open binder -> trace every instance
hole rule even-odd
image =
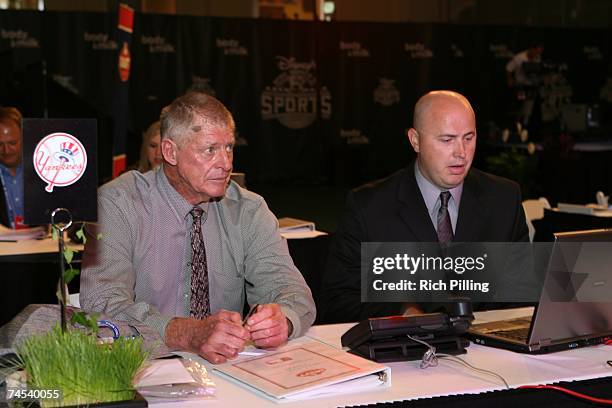
[[[240,357],[236,360],[214,367],[215,371],[231,381],[239,383],[264,396],[277,401],[292,401],[326,396],[391,386],[391,372],[390,368],[355,355],[313,339],[299,339],[277,349],[255,357]]]

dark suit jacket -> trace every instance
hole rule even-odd
[[[8,206],[7,204],[3,186],[1,179],[0,181],[0,224],[10,228],[11,224],[9,220],[8,210]]]
[[[360,278],[360,243],[365,242],[437,242],[437,235],[414,175],[414,162],[406,168],[383,180],[368,184],[350,192],[347,197],[344,215],[332,241],[325,274],[323,278],[320,309],[322,322],[360,321],[368,317],[394,315],[400,314],[400,305],[396,303],[361,303]],[[520,187],[515,182],[471,168],[464,182],[454,238],[454,242],[505,242],[528,241],[528,231],[521,200]]]

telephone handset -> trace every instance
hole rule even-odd
[[[353,353],[378,362],[403,361],[420,359],[428,347],[407,337],[407,335],[436,347],[438,352],[449,354],[462,354],[466,352],[465,348],[470,342],[460,337],[469,327],[473,319],[470,302],[458,302],[452,304],[450,308],[450,314],[442,313],[434,313],[406,316],[393,316],[367,319],[348,330],[341,338],[342,346],[350,348]]]

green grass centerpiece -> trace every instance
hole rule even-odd
[[[133,400],[135,392],[132,382],[137,372],[146,360],[148,353],[143,347],[143,342],[141,338],[130,339],[120,338],[111,344],[100,344],[95,335],[74,329],[63,332],[59,326],[45,334],[28,338],[17,347],[17,354],[27,374],[28,388],[46,390],[60,390],[63,400],[41,400],[41,406],[59,406],[86,405],[107,402]]]

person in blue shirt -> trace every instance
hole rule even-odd
[[[23,201],[24,197],[23,178],[22,149],[21,114],[16,108],[10,107],[0,107],[0,224],[8,227],[15,228],[23,225],[24,205]]]

